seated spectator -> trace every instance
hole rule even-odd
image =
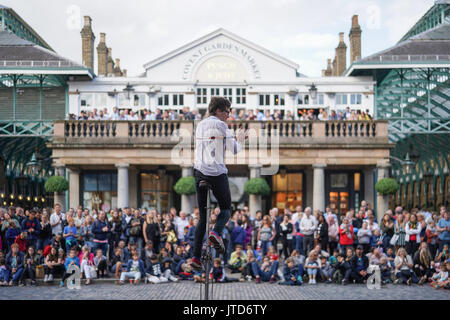
[[[320,260],[318,259],[318,255],[316,251],[312,250],[309,254],[308,257],[305,262],[304,268],[305,268],[308,275],[309,280],[308,284],[316,284],[316,278],[318,271],[321,267]]]
[[[363,255],[363,247],[360,245],[358,245],[355,254],[350,261],[352,269],[351,277],[355,282],[360,283],[366,283],[367,275],[367,270],[369,263],[367,256]]]
[[[97,278],[103,278],[108,277],[107,266],[107,260],[105,256],[103,254],[101,249],[97,249],[95,257],[93,259],[93,264],[97,273]]]
[[[413,259],[414,267],[413,269],[415,274],[419,279],[418,285],[421,285],[425,283],[427,279],[432,277],[432,276],[435,271],[433,267],[433,263],[431,254],[429,250],[426,242],[422,242],[418,251],[414,254]]]
[[[279,255],[277,254],[274,246],[270,246],[268,252],[267,251],[267,255],[271,260],[278,261],[279,259]]]
[[[252,263],[253,273],[255,275],[255,279],[257,284],[261,283],[261,281],[268,281],[271,283],[275,283],[276,281],[276,276],[279,264],[279,263],[280,262],[272,260],[272,262],[269,257],[265,256],[261,265],[261,267],[256,261]]]
[[[126,265],[126,261],[128,261],[127,257],[123,254],[123,250],[119,247],[118,247],[114,250],[114,254],[110,257],[110,268],[111,272],[115,274],[115,278],[118,279],[122,270]]]
[[[50,253],[45,257],[44,266],[44,272],[45,274],[44,278],[44,282],[50,282],[54,280],[54,276],[59,273],[61,273],[62,275],[63,269],[63,264],[60,260],[58,256],[58,251],[56,247],[51,247]]]
[[[333,270],[329,262],[325,256],[320,256],[320,265],[321,263],[320,272],[320,276],[322,280],[327,282],[328,283],[332,283],[332,274]]]
[[[192,265],[191,267],[192,260],[193,259],[189,258],[185,261],[180,261],[178,276],[179,276],[181,280],[194,280],[194,277],[195,273],[193,270]]]
[[[142,262],[141,258],[140,260],[137,252],[132,253],[132,259],[129,260],[127,264],[126,271],[122,272],[118,284],[123,284],[127,277],[128,278],[134,278],[134,283],[132,279],[130,279],[130,283],[135,285],[138,284],[142,276],[145,276],[145,272],[143,260]]]
[[[34,247],[30,246],[27,251],[27,253],[24,257],[24,270],[22,274],[21,285],[26,285],[26,278],[29,278],[31,280],[31,284],[32,286],[36,285],[36,266],[40,264],[40,262],[41,256],[36,253]]]
[[[392,246],[390,246],[387,248],[386,255],[387,259],[389,264],[390,264],[392,270],[395,269],[395,265],[394,261],[395,259],[395,255],[394,250]]]
[[[284,281],[278,283],[281,285],[302,285],[303,281],[302,276],[303,271],[303,267],[300,268],[299,266],[295,267],[294,262],[294,261],[290,256],[285,262],[285,266],[283,272]]]
[[[154,253],[150,258],[150,263],[145,271],[146,272],[145,283],[149,282],[155,284],[167,282],[170,280],[164,276],[162,272],[161,264],[159,263],[158,258]]]
[[[24,255],[19,249],[19,244],[15,243],[11,245],[11,250],[6,256],[6,265],[8,269],[9,273],[9,286],[16,285],[21,279],[24,268],[23,269],[24,259]]]
[[[395,267],[395,272],[396,278],[395,285],[401,282],[408,285],[411,285],[411,283],[418,283],[418,280],[416,276],[413,271],[413,261],[411,256],[407,255],[405,248],[400,248],[397,252],[396,257],[394,261]]]
[[[246,254],[245,265],[240,277],[239,281],[244,282],[245,280],[250,281],[251,281],[254,276],[255,278],[255,274],[253,272],[252,263],[256,261],[259,261],[255,258],[254,251],[252,250],[247,250]]]
[[[445,263],[441,264],[440,268],[440,272],[433,275],[432,279],[431,286],[436,289],[443,288],[449,289],[449,285],[448,272],[450,269],[450,260],[447,260]]]
[[[240,280],[234,278],[230,278],[226,276],[225,270],[221,264],[221,260],[219,258],[215,258],[213,262],[213,266],[210,272],[210,276],[213,281],[216,282],[220,283],[233,282],[239,281]]]
[[[165,259],[164,259],[162,264],[161,265],[161,269],[164,277],[168,279],[170,281],[177,282],[178,280],[178,278],[174,275],[173,268],[174,270],[173,261],[171,258],[167,258]]]
[[[6,265],[6,260],[3,256],[1,259],[0,257],[0,286],[4,286],[8,285],[9,273],[8,269]]]
[[[242,249],[242,246],[238,244],[239,245],[236,245],[235,251],[231,253],[231,254],[228,266],[231,270],[232,273],[242,273],[244,270],[246,263],[246,256]]]
[[[156,254],[156,252],[153,247],[153,243],[150,239],[145,245],[143,249],[143,251],[141,255],[142,259],[143,260],[146,267],[150,264],[150,257],[154,254]]]
[[[71,265],[74,265],[80,268],[80,261],[77,255],[77,252],[75,248],[71,248],[73,249],[70,249],[69,254],[66,258],[64,264],[65,270],[63,274],[62,278],[60,282],[60,287],[63,287],[66,279],[72,275],[70,274],[68,274],[67,271]]]
[[[81,261],[80,266],[81,264],[81,272],[84,276],[86,279],[86,283],[84,284],[89,285],[91,282],[92,274],[92,270],[94,267],[94,260],[93,262],[94,256],[92,252],[91,254],[89,247],[87,246],[83,246],[82,250],[78,256],[80,261]]]
[[[380,259],[380,263],[379,265],[380,271],[380,275],[382,284],[391,283],[391,274],[392,268],[388,261],[387,257],[386,256],[382,256]]]

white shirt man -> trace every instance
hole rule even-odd
[[[118,111],[118,108],[116,107],[113,108],[113,112],[110,116],[110,119],[113,120],[118,120],[120,119],[120,115]]]
[[[53,235],[62,234],[62,221],[65,220],[65,214],[61,212],[61,207],[58,205],[55,206],[55,211],[50,217],[50,222],[52,229],[52,233]]]
[[[300,222],[300,230],[301,232],[304,236],[313,235],[313,234],[317,227],[317,222],[314,216],[310,214],[310,211],[305,210],[305,215],[304,213],[303,217]]]
[[[177,237],[179,240],[183,240],[184,238],[184,228],[187,226],[189,226],[189,222],[185,212],[183,211],[181,211],[179,212],[180,216],[175,217],[174,222],[176,226],[177,233]]]
[[[241,147],[234,137],[232,133],[228,128],[227,124],[215,116],[209,116],[209,117],[199,122],[196,129],[196,134],[195,161],[194,168],[201,172],[203,174],[209,176],[218,176],[222,174],[227,174],[228,171],[225,165],[225,153],[226,149],[230,150],[236,155],[241,149]]]

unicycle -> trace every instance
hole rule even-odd
[[[212,253],[212,245],[209,240],[210,224],[210,214],[213,208],[211,206],[211,187],[208,181],[202,179],[199,183],[199,188],[207,188],[206,222],[206,246],[202,250],[201,260],[203,265],[205,266],[205,278],[204,295],[203,292],[203,288],[200,284],[200,300],[209,300],[213,298],[213,285],[211,281],[211,297],[209,294],[209,289],[210,282],[209,275],[213,260]],[[203,299],[201,298],[203,294]]]

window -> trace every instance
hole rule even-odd
[[[146,105],[146,100],[145,98],[146,94],[142,93],[135,93],[133,96],[133,105],[136,106],[141,106],[141,107]]]
[[[259,105],[264,106],[269,106],[270,104],[270,94],[260,94],[259,97]]]
[[[80,96],[80,106],[83,107],[92,107],[93,105],[93,94],[91,93],[81,93]]]
[[[83,173],[83,206],[91,210],[93,209],[109,211],[110,208],[117,207],[117,172],[95,172],[89,171]]]
[[[206,104],[207,102],[207,89],[205,88],[197,88],[197,104]]]
[[[182,94],[174,94],[173,97],[173,105],[176,106],[181,105],[179,106],[184,105],[184,95]]]
[[[246,89],[244,88],[236,88],[236,103],[239,104],[246,104]]]
[[[350,104],[354,105],[357,104],[361,104],[361,94],[351,94],[350,97]]]
[[[211,97],[216,96],[220,96],[220,88],[212,88],[210,89]]]
[[[282,107],[285,103],[284,96],[283,94],[275,94],[273,95],[274,99],[274,105],[276,106],[281,105]]]
[[[316,99],[313,99],[312,102],[313,105],[323,105],[324,103],[324,95],[322,94],[317,94],[317,95]]]
[[[231,103],[232,101],[232,88],[223,88],[223,97],[228,99]]]
[[[305,104],[305,105],[309,104],[309,95],[307,94],[300,93],[299,95],[298,93],[297,100],[297,104],[301,105]]]
[[[343,105],[348,104],[347,94],[346,94],[338,93],[340,94],[336,94],[336,104],[340,105],[345,104]]]
[[[163,94],[165,95],[160,95],[158,98],[158,105],[161,106],[168,106],[169,104],[169,94]]]
[[[121,107],[129,107],[130,105],[130,101],[125,93],[118,93],[118,99],[120,108]]]

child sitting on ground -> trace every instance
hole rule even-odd
[[[380,263],[379,264],[381,280],[382,284],[391,283],[391,269],[392,271],[391,265],[390,265],[386,256],[382,256],[380,259]]]
[[[177,282],[178,280],[178,278],[174,276],[172,262],[174,261],[170,258],[165,258],[167,259],[164,259],[162,264],[161,265],[161,269],[164,277],[168,279],[170,281]]]
[[[311,251],[308,257],[305,262],[305,269],[307,269],[308,276],[309,280],[309,284],[317,284],[316,279],[317,273],[320,268],[320,261],[318,260],[318,256],[316,252],[314,250],[312,251]]]
[[[229,282],[235,282],[240,280],[233,278],[226,277],[225,270],[221,264],[221,262],[220,258],[216,258],[213,262],[213,268],[211,269],[210,276],[214,282],[224,283]]]
[[[141,278],[145,273],[144,265],[143,261],[139,259],[139,256],[137,252],[132,253],[132,259],[129,260],[127,264],[126,271],[121,273],[120,279],[118,283],[118,284],[123,285],[126,278],[135,278],[133,283],[133,279],[130,279],[130,283],[135,285],[139,283]]]
[[[150,258],[150,262],[146,270],[146,274],[145,283],[149,282],[155,284],[161,283],[168,282],[167,278],[163,276],[161,268],[161,264],[158,262],[158,258],[154,253]]]
[[[103,278],[108,276],[107,273],[107,263],[106,258],[103,254],[102,251],[103,250],[99,248],[96,250],[96,254],[93,260],[94,265],[97,272],[97,278]]]
[[[328,283],[332,283],[332,272],[333,272],[332,268],[330,264],[325,256],[321,256],[320,259],[320,265],[321,263],[320,272],[321,279],[327,282]]]
[[[8,285],[9,275],[9,274],[8,270],[6,266],[6,262],[5,258],[1,258],[0,261],[0,286],[4,286]]]
[[[285,261],[286,263],[283,274],[285,280],[281,282],[278,283],[281,285],[302,285],[302,275],[300,274],[299,267],[295,267],[293,258],[290,257]]]
[[[450,259],[448,259],[445,263],[441,263],[440,267],[440,271],[439,273],[435,273],[432,278],[431,286],[436,289],[443,288],[447,288],[447,290],[449,286],[448,271],[450,268]]]

